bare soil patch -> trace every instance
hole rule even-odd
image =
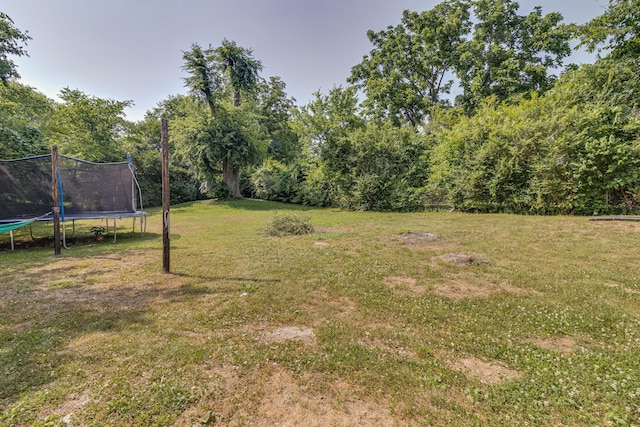
[[[446,282],[439,283],[433,286],[433,291],[437,294],[451,299],[474,298],[487,298],[500,292],[504,292],[516,295],[541,295],[541,293],[535,290],[521,288],[505,282],[498,284],[492,282],[490,278],[478,277],[467,274],[458,274],[448,278]]]
[[[463,266],[482,265],[489,265],[490,263],[488,259],[481,254],[473,253],[452,253],[439,256],[441,257],[438,258],[447,263],[457,265]]]
[[[407,243],[421,243],[430,242],[434,241],[438,239],[438,235],[436,233],[426,232],[408,232],[402,233],[395,236],[397,240]]]
[[[517,379],[522,377],[522,373],[516,370],[511,369],[499,362],[495,361],[484,361],[472,356],[461,358],[445,359],[447,364],[453,369],[460,371],[471,377],[476,379],[483,383],[495,385],[511,379]]]
[[[428,286],[424,285],[420,285],[415,278],[403,276],[391,276],[383,278],[383,281],[386,287],[394,291],[407,294],[422,294],[429,290]]]
[[[64,425],[72,425],[73,416],[75,412],[80,411],[85,405],[91,401],[88,390],[79,395],[75,394],[68,395],[65,399],[55,412],[63,416],[63,421]]]
[[[453,279],[443,283],[436,284],[433,288],[435,293],[442,296],[452,299],[473,298],[487,298],[498,291],[494,284],[487,282],[478,284],[459,279]]]
[[[278,366],[274,366],[256,371],[250,375],[239,377],[232,373],[223,373],[212,378],[219,390],[215,397],[209,398],[184,412],[177,422],[176,426],[201,426],[208,415],[209,424],[231,426],[300,426],[319,427],[330,426],[343,427],[360,425],[373,426],[379,425],[390,426],[402,425],[392,415],[387,404],[376,401],[369,397],[365,397],[349,384],[342,380],[338,380],[320,387],[315,386],[315,377],[309,374],[296,379],[286,370]]]
[[[287,341],[292,340],[298,340],[310,344],[315,344],[316,340],[315,334],[311,328],[292,326],[284,326],[286,327],[281,327],[274,330],[263,333],[261,339],[265,342],[270,343]]]
[[[571,355],[575,349],[577,345],[577,343],[575,339],[571,337],[563,337],[547,339],[544,339],[536,337],[529,340],[528,341],[536,345],[541,348],[549,350],[556,351],[566,356]]]

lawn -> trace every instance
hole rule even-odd
[[[82,239],[56,258],[51,247],[0,251],[0,425],[359,426],[640,425],[640,276],[638,269],[640,222],[589,222],[586,218],[464,214],[447,212],[413,213],[373,213],[301,208],[287,205],[247,200],[227,203],[207,201],[175,206],[171,210],[171,274],[162,274],[161,214],[153,211],[143,238],[123,220],[117,242]],[[295,211],[306,215],[316,231],[302,236],[270,237],[263,232],[277,215]],[[75,231],[80,235],[96,224],[88,223]],[[47,233],[47,225],[38,225],[34,233]]]

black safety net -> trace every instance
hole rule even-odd
[[[81,217],[135,213],[137,205],[135,178],[131,167],[127,162],[111,163],[94,163],[60,155],[58,161],[64,212],[64,216]],[[52,210],[53,203],[51,155],[40,156],[14,160],[0,160],[0,221],[27,219],[44,215]]]

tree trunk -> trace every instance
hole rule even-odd
[[[223,160],[223,180],[228,187],[231,195],[235,198],[242,198],[242,195],[240,191],[240,167],[233,164],[231,160],[228,157]]]

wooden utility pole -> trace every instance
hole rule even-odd
[[[169,156],[168,133],[168,124],[166,118],[161,118],[161,140],[162,162],[162,200],[163,222],[163,273],[170,273],[170,231],[169,222],[170,217],[169,213],[170,207],[169,176]]]
[[[55,144],[52,148],[51,156],[52,164],[52,208],[54,235],[54,251],[55,255],[60,255],[61,253],[60,215],[60,200],[58,174],[58,148]]]

